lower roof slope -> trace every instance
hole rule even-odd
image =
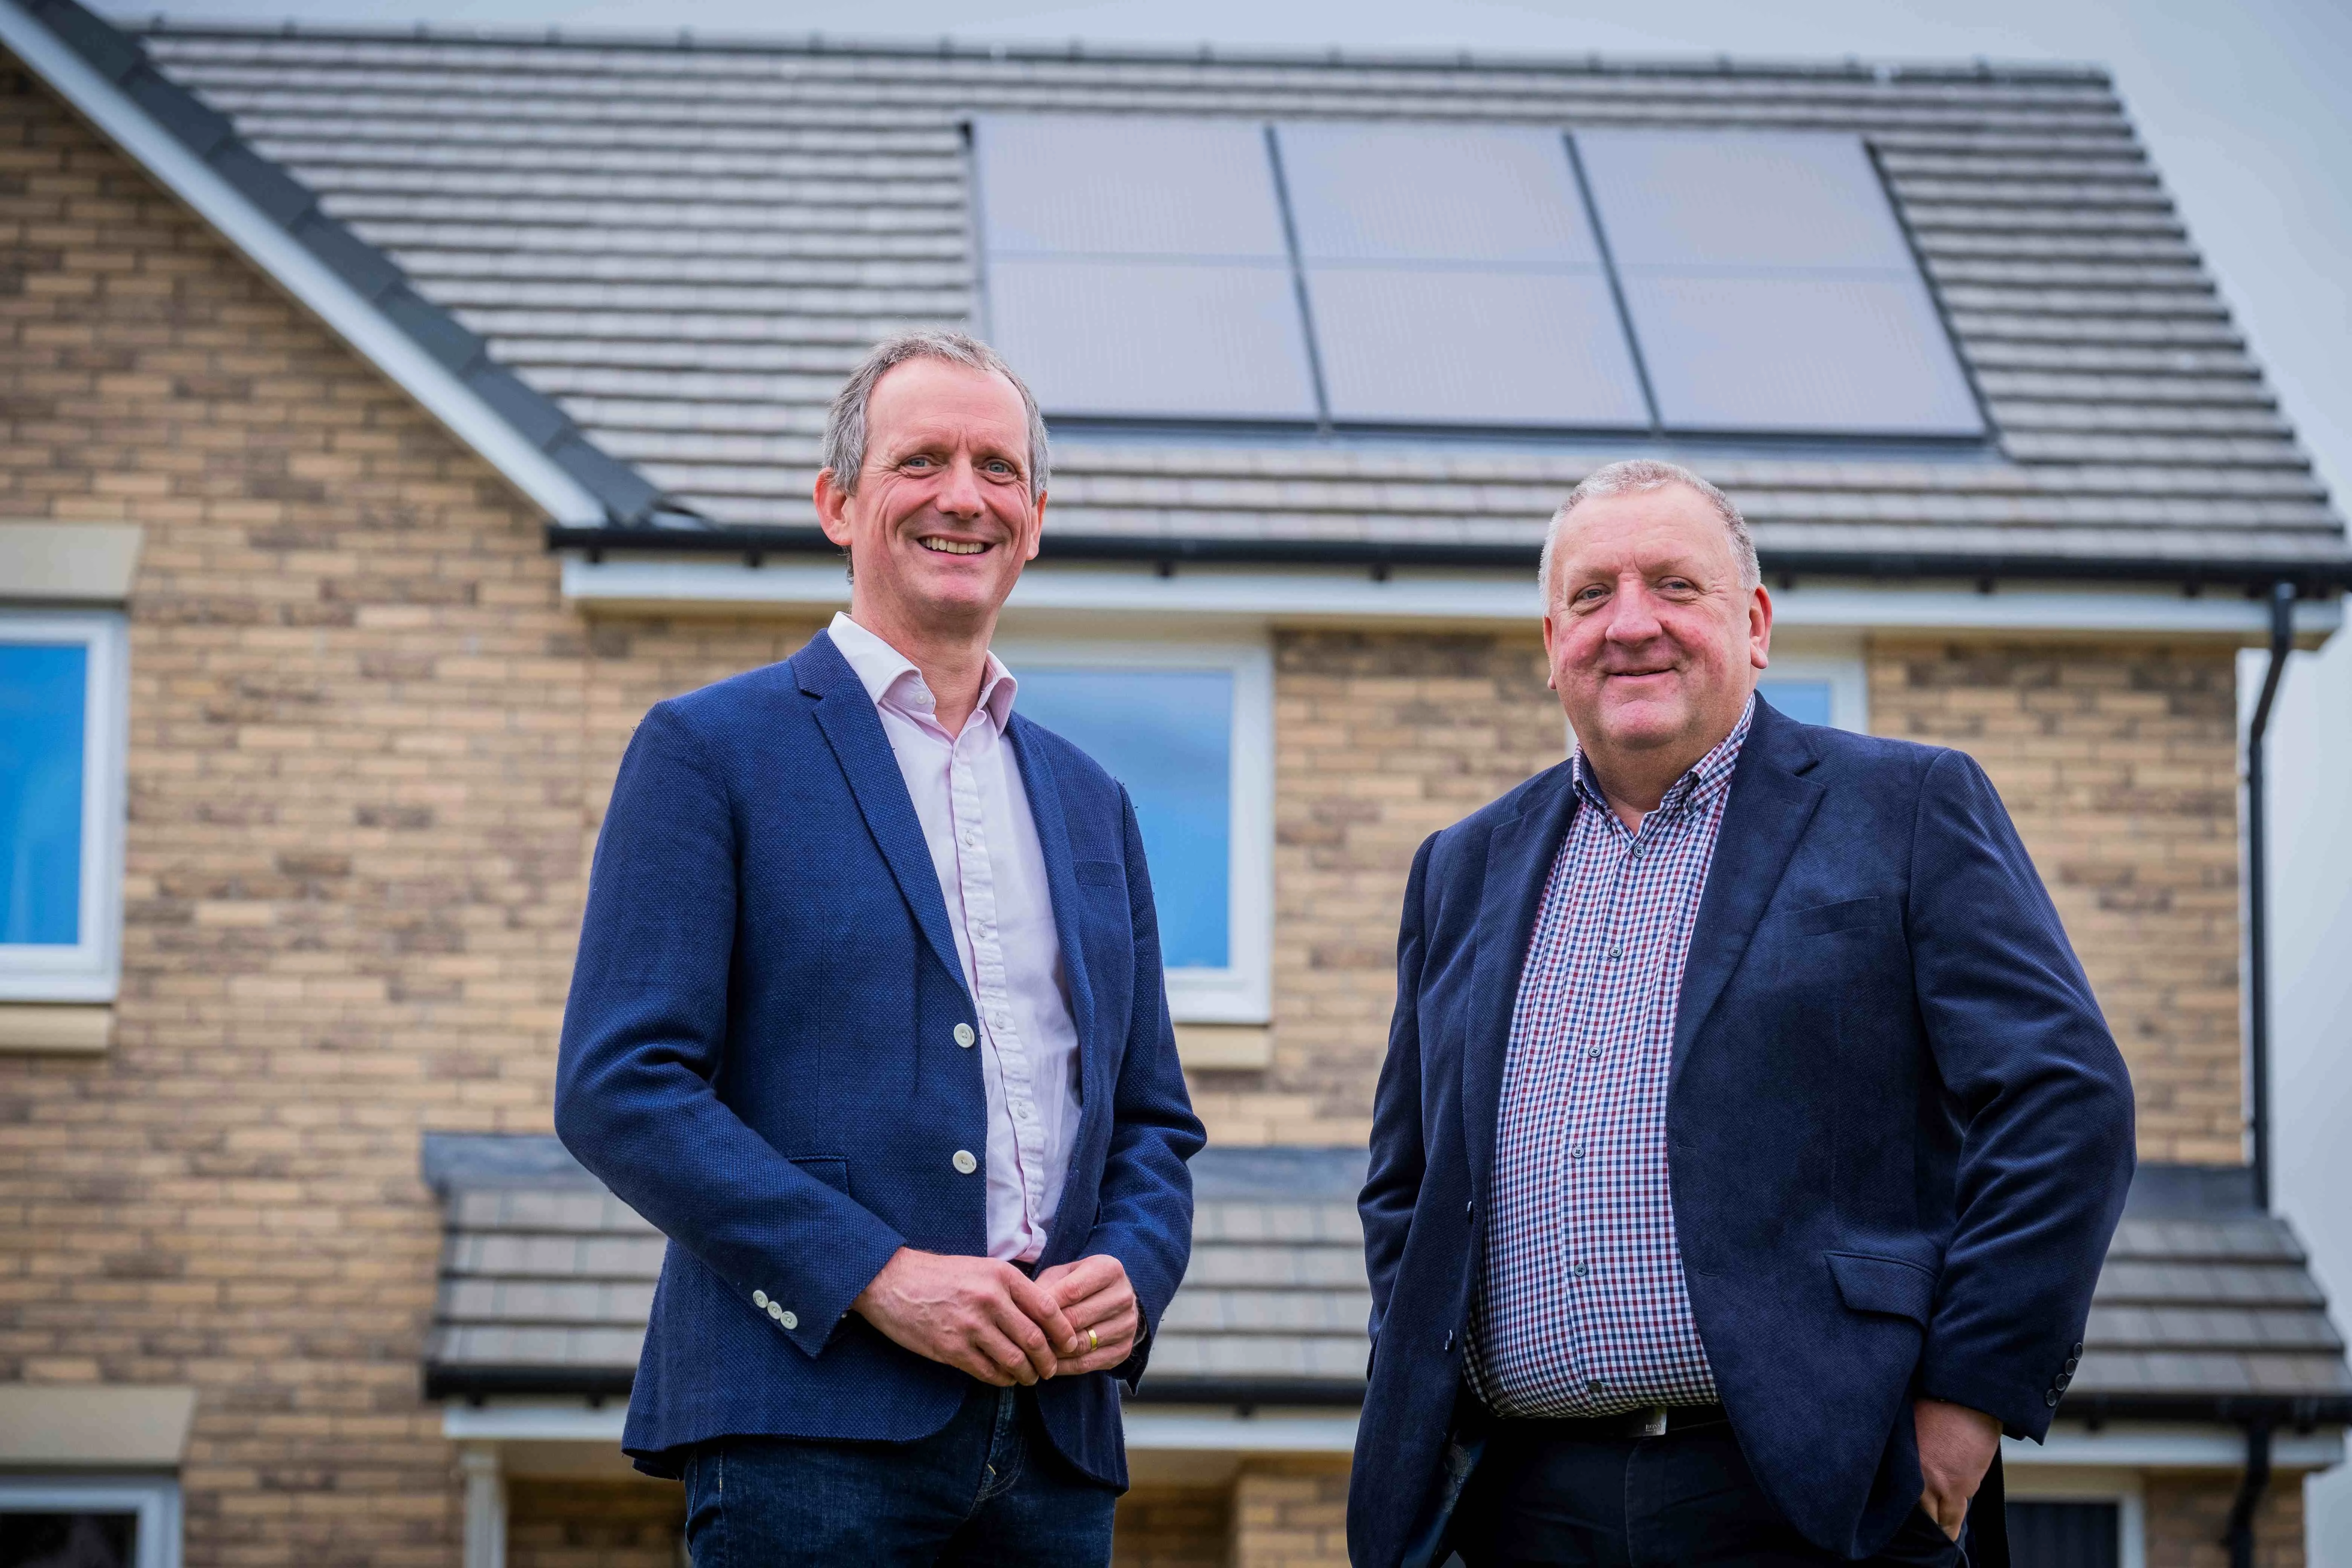
[[[2231,1419],[2265,1412],[2291,1420],[2352,1421],[2352,1367],[2290,1226],[2252,1208],[2243,1170],[2144,1166],[2097,1285],[2083,1357],[2060,1414]],[[616,1394],[631,1383],[667,1241],[546,1136],[428,1134],[425,1173],[444,1199],[445,1237],[438,1301],[425,1367],[428,1393],[442,1396],[497,1393]],[[1139,1397],[1157,1401],[1354,1404],[1363,1395],[1370,1299],[1354,1197],[1364,1178],[1365,1154],[1344,1149],[1213,1148],[1195,1158],[1196,1219],[1192,1263],[1163,1321]]]
[[[720,523],[804,529],[824,405],[866,344],[902,325],[970,318],[975,286],[961,122],[978,110],[1488,120],[1542,124],[1805,127],[1859,131],[1874,143],[1998,429],[1997,446],[1970,457],[1749,447],[1683,450],[1741,498],[1768,555],[1859,553],[2346,566],[2346,537],[2103,73],[2081,68],[1897,68],[1150,54],[554,37],[173,29],[147,35],[150,52],[377,247],[610,451]],[[1065,436],[1055,450],[1055,533],[1063,540],[1495,546],[1530,553],[1560,491],[1620,445],[1315,441],[1237,435],[1221,440]]]

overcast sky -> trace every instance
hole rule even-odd
[[[983,40],[1538,52],[2091,61],[2110,68],[2158,165],[2282,401],[2342,504],[2352,469],[2352,5],[2335,0],[1976,0],[1937,5],[1889,0],[1190,0],[1190,4],[1021,4],[1014,0],[865,0],[831,5],[736,0],[172,0],[133,5],[98,2],[115,16],[545,27],[588,30],[919,37]],[[2341,1328],[2352,1319],[2352,632],[2319,656],[2296,656],[2273,730],[2281,1202],[2314,1249]],[[2352,1563],[2352,1474],[2342,1471],[2315,1490],[2315,1562]]]

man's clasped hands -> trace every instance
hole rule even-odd
[[[852,1310],[898,1345],[999,1387],[1116,1368],[1132,1354],[1140,1322],[1136,1299],[1122,1263],[1103,1253],[1040,1270],[1034,1280],[1013,1264],[993,1258],[934,1254],[902,1247],[852,1303]]]

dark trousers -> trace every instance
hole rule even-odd
[[[1055,1449],[1028,1392],[974,1384],[956,1415],[940,1433],[908,1443],[852,1443],[750,1437],[724,1439],[698,1446],[686,1463],[687,1536],[694,1568],[832,1568],[849,1563],[886,1568],[1102,1568],[1110,1562],[1115,1492],[1076,1469]]]
[[[1537,1564],[1599,1568],[1679,1568],[1702,1564],[1730,1568],[1806,1568],[1848,1562],[1814,1545],[1788,1523],[1759,1488],[1727,1423],[1718,1418],[1653,1437],[1595,1430],[1598,1422],[1495,1421],[1454,1512],[1449,1539],[1467,1568],[1531,1568]],[[1869,1564],[1956,1568],[1969,1560],[1924,1511],[1915,1510],[1891,1542]]]

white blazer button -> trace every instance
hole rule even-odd
[[[797,1329],[799,1320],[794,1313],[785,1310],[777,1320],[784,1330],[790,1331]]]
[[[978,1161],[972,1152],[967,1150],[959,1150],[953,1154],[951,1162],[955,1169],[961,1173],[969,1174],[974,1173],[978,1166]]]
[[[967,1023],[960,1022],[954,1026],[953,1037],[959,1047],[970,1047],[975,1044],[976,1035],[971,1026]]]
[[[769,1305],[769,1298],[763,1290],[755,1289],[752,1293],[751,1299],[755,1306],[763,1310]]]
[[[772,1300],[765,1309],[772,1319],[781,1321],[784,1315],[784,1310],[781,1305]]]

